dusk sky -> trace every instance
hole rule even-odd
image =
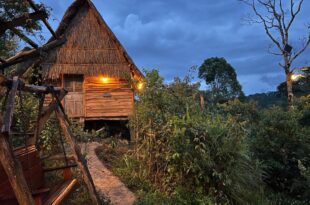
[[[235,68],[244,91],[248,94],[275,90],[277,85],[285,79],[283,71],[278,65],[280,59],[268,53],[268,48],[271,42],[265,34],[261,25],[248,25],[243,19],[247,13],[251,12],[250,8],[236,0],[93,0],[94,4],[112,30],[126,49],[136,64],[140,69],[147,68],[157,68],[168,82],[176,76],[182,77],[187,73],[190,67],[201,64],[204,59],[211,57],[224,57]],[[292,45],[296,48],[301,46],[298,39],[305,36],[307,31],[306,22],[310,22],[310,0],[305,0],[301,14],[297,18],[291,34]],[[73,0],[35,0],[41,2],[52,9],[49,21],[52,25],[56,29],[65,11]],[[296,67],[309,65],[310,57],[310,47],[293,66]],[[49,33],[45,29],[42,34],[49,38]]]

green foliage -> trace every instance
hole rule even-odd
[[[310,125],[310,95],[302,97],[300,97],[297,101],[296,99],[295,105],[296,109],[302,112],[303,113],[301,118],[299,120],[300,125],[309,127]]]
[[[282,95],[281,93],[277,92],[268,92],[266,93],[258,93],[250,95],[246,97],[246,101],[251,102],[249,101],[254,101],[256,102],[258,107],[263,109],[265,108],[269,108],[273,106],[287,107],[287,95]]]
[[[309,168],[310,144],[309,139],[310,133],[308,124],[309,120],[310,96],[297,99],[294,109],[286,111],[280,107],[274,107],[267,109],[260,109],[255,101],[243,102],[237,99],[231,100],[221,104],[210,106],[204,111],[200,109],[198,97],[200,93],[197,84],[191,84],[189,76],[184,79],[175,79],[171,84],[165,84],[163,79],[156,70],[146,73],[146,86],[143,92],[139,94],[130,124],[134,138],[134,149],[121,157],[108,157],[112,162],[113,169],[131,189],[135,191],[139,199],[136,204],[267,204],[284,205],[293,204],[300,205],[309,204]],[[115,146],[109,146],[112,156],[115,151]]]
[[[257,123],[259,119],[259,111],[257,107],[257,103],[254,101],[252,101],[244,103],[237,99],[235,99],[222,104],[218,105],[219,112],[224,115],[227,115],[233,117],[236,121],[247,125],[255,123]]]
[[[307,173],[310,165],[310,131],[309,127],[304,126],[299,123],[305,111],[297,108],[290,111],[285,111],[280,108],[275,107],[264,111],[261,114],[260,120],[256,128],[252,133],[252,141],[253,139],[252,148],[254,156],[263,163],[266,168],[266,175],[264,180],[274,191],[289,195],[291,197],[297,199],[309,199],[310,195],[310,184],[303,172]]]
[[[56,115],[52,115],[45,125],[39,138],[39,144],[40,148],[44,150],[47,153],[56,153],[61,149],[60,144],[60,136],[61,138],[60,128],[59,124],[55,116]]]
[[[24,144],[26,139],[30,137],[34,130],[35,123],[37,116],[38,111],[37,113],[38,102],[36,96],[32,94],[28,93],[23,93],[18,91],[16,96],[15,99],[15,107],[13,115],[12,125],[11,128],[12,136],[11,138],[13,147],[20,146]]]
[[[71,126],[70,127],[72,130],[77,141],[78,140],[80,142],[87,142],[92,141],[99,138],[106,133],[102,132],[97,132],[94,130],[92,130],[88,131],[84,130],[84,126],[83,123],[79,122],[71,122]]]
[[[234,68],[223,58],[214,57],[212,58],[206,59],[203,63],[199,68],[199,75],[198,73],[199,78],[204,79],[207,85],[209,85],[211,90],[210,97],[212,97],[212,101],[216,103],[226,101],[233,98],[244,98],[244,93],[242,92],[242,88],[237,79],[237,76]]]
[[[163,79],[159,76],[158,71],[151,71],[146,73],[146,87],[139,97],[139,101],[136,106],[134,115],[130,122],[134,132],[136,143],[136,148],[132,157],[137,161],[133,173],[140,178],[148,180],[169,197],[176,197],[185,204],[191,203],[196,204],[208,204],[207,201],[213,200],[221,204],[245,204],[251,201],[258,201],[259,194],[250,190],[256,190],[260,188],[260,170],[249,158],[242,125],[229,116],[211,115],[201,112],[197,98],[199,92],[196,85],[190,83],[189,76],[183,80],[177,79],[169,85],[163,84]],[[187,196],[180,193],[188,193]]]
[[[9,0],[0,0],[0,18],[5,21],[9,21],[15,18],[31,11],[30,7],[27,1],[21,0],[7,1]],[[7,30],[4,34],[0,36],[0,57],[6,58],[7,57],[15,52],[17,48],[18,44],[17,38],[16,38],[14,33],[9,30]],[[33,35],[35,31],[39,31],[42,29],[38,21],[35,22],[31,20],[29,20],[25,25],[18,27],[18,29],[21,33],[25,33]],[[37,5],[40,9],[44,9],[46,10],[43,4],[37,4]],[[42,36],[39,37],[43,38]]]

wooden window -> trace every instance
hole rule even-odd
[[[64,78],[64,87],[67,91],[72,92],[83,92],[83,75],[65,75]]]

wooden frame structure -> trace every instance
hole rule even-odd
[[[53,111],[55,112],[60,124],[62,130],[66,139],[69,143],[70,147],[72,150],[75,161],[82,174],[84,180],[88,188],[91,197],[94,202],[99,205],[100,204],[100,200],[98,196],[85,159],[81,152],[79,145],[75,143],[75,138],[69,126],[69,122],[59,99],[65,95],[66,91],[60,88],[57,88],[46,86],[26,85],[15,76],[10,80],[1,75],[1,86],[4,86],[8,88],[8,97],[6,103],[6,108],[4,113],[2,122],[0,122],[1,129],[0,138],[0,160],[7,175],[18,202],[22,205],[30,205],[34,204],[34,201],[22,171],[21,165],[14,155],[9,140],[10,130],[14,108],[14,101],[17,90],[21,90],[27,92],[32,92],[45,95],[45,94],[52,93],[53,99],[48,108],[45,112],[40,114],[38,120],[38,128],[36,132],[38,136]]]
[[[52,100],[46,110],[39,114],[36,125],[35,136],[32,142],[36,142],[45,124],[54,111],[60,124],[62,130],[73,152],[73,156],[79,169],[82,173],[83,179],[89,191],[91,198],[95,204],[99,205],[100,201],[84,157],[78,144],[76,144],[72,131],[70,129],[70,124],[60,101],[68,93],[63,89],[58,87],[29,85],[25,84],[19,79],[30,67],[39,65],[42,60],[46,56],[46,52],[63,44],[67,40],[62,36],[57,36],[47,21],[47,15],[46,11],[38,9],[32,0],[26,0],[35,12],[33,13],[18,17],[9,22],[5,22],[0,19],[1,24],[0,35],[4,34],[7,29],[9,29],[23,40],[33,47],[33,49],[26,48],[12,57],[7,59],[0,59],[0,70],[2,71],[10,66],[18,64],[18,70],[12,74],[12,80],[0,74],[0,88],[7,88],[7,98],[4,113],[0,113],[0,125],[1,129],[0,136],[0,161],[8,178],[17,200],[20,205],[34,205],[35,201],[26,182],[21,165],[14,154],[10,142],[10,130],[14,108],[14,101],[17,90],[39,94],[44,96],[47,94],[52,94]],[[29,19],[33,21],[42,20],[45,25],[51,33],[54,39],[41,47],[15,28],[26,23]],[[40,99],[40,105],[43,104],[44,97]],[[0,94],[0,98],[4,97]]]

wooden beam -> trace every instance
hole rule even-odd
[[[65,92],[63,88],[59,87],[40,86],[36,85],[28,84],[26,84],[22,81],[17,79],[19,83],[17,89],[20,90],[27,92],[42,94],[43,93],[51,93],[52,91],[57,93],[64,92]],[[14,84],[14,80],[15,79],[11,80],[0,74],[0,86],[8,87],[9,88],[13,86]]]
[[[58,38],[56,34],[46,19],[47,18],[43,18],[42,20],[45,25],[51,33],[53,36],[53,37],[57,39]],[[39,11],[39,10],[36,5],[32,0],[27,0],[29,4],[36,12]]]
[[[15,157],[10,145],[9,140],[9,135],[12,118],[14,107],[14,102],[17,89],[18,85],[18,78],[14,76],[13,81],[13,85],[10,92],[7,102],[6,110],[4,116],[4,123],[1,118],[0,124],[2,128],[0,135],[0,159],[2,166],[5,171],[7,175],[12,188],[15,194],[16,198],[20,205],[34,205],[34,201],[23,174],[22,168],[19,161]]]
[[[9,29],[15,34],[18,35],[21,39],[25,41],[34,48],[38,48],[38,45],[33,41],[25,35],[20,31],[17,29],[13,27]]]
[[[13,81],[12,86],[9,92],[8,98],[6,104],[4,117],[3,115],[3,122],[4,120],[1,130],[2,133],[7,132],[9,134],[12,121],[14,108],[15,102],[14,104],[17,89],[18,87],[19,81],[17,76],[15,76],[14,78],[13,76]]]
[[[65,137],[71,148],[74,157],[78,167],[82,173],[84,181],[88,189],[91,198],[95,205],[101,205],[99,197],[97,193],[92,179],[90,173],[88,169],[86,160],[82,154],[79,145],[75,143],[75,138],[69,127],[69,123],[66,120],[65,114],[62,111],[59,104],[56,107],[56,115],[62,129]]]
[[[77,182],[77,179],[72,179],[64,182],[56,191],[51,194],[53,195],[48,196],[47,202],[46,200],[44,203],[44,204],[49,205],[58,205],[63,204],[60,202],[63,202],[64,198],[68,195]]]
[[[0,133],[0,160],[3,167],[7,175],[12,188],[15,194],[16,198],[20,205],[34,205],[34,201],[32,197],[31,193],[27,184],[25,178],[23,174],[22,168],[19,161],[15,159],[15,157],[11,149],[11,145],[9,143],[8,137],[8,133]]]
[[[33,22],[34,22],[38,20],[47,18],[48,16],[47,12],[44,10],[40,10],[38,11],[32,13],[26,14],[25,14],[15,18],[10,21],[5,21],[0,19],[1,27],[0,31],[0,35],[4,33],[7,29],[16,28],[14,27],[22,26],[28,23],[29,19],[30,20]]]
[[[42,54],[43,53],[48,51],[63,44],[66,40],[65,37],[60,37],[59,39],[49,42],[49,43],[42,46],[37,49],[33,49],[26,51],[19,52],[19,53],[12,57],[6,60],[5,59],[6,63],[4,63],[0,64],[0,69],[2,70],[7,67],[23,62],[29,60],[33,58],[37,58],[41,56]]]
[[[56,109],[57,103],[58,102],[52,101],[49,105],[47,109],[42,113],[40,113],[38,118],[37,120],[37,124],[35,129],[34,142],[36,144],[37,144],[39,137],[46,123],[50,117],[50,116],[55,109]],[[67,91],[63,90],[62,90],[59,95],[59,99],[62,100],[65,96],[67,93]]]
[[[49,87],[47,86],[41,86],[29,84],[23,84],[25,85],[21,85],[19,89],[20,89],[27,92],[38,93],[49,93],[51,92]],[[60,87],[53,87],[54,91],[58,93],[62,91],[64,89]]]

